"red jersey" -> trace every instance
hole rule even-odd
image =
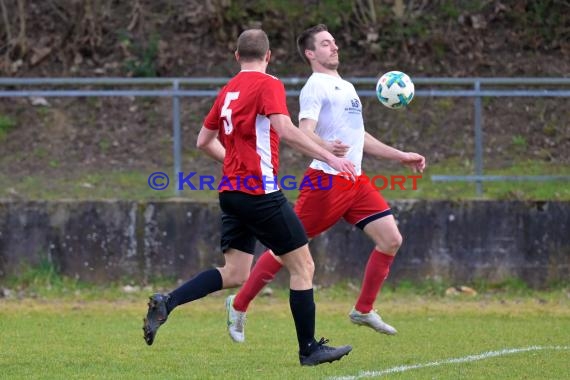
[[[276,177],[278,172],[279,160],[279,135],[271,128],[269,116],[275,114],[289,115],[286,103],[285,89],[283,83],[275,77],[258,71],[241,71],[222,88],[204,122],[204,127],[213,130],[219,130],[220,139],[226,150],[223,166],[223,176],[218,187],[219,191],[239,191],[257,195],[269,193],[278,190]]]

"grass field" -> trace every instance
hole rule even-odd
[[[146,293],[89,300],[83,297],[0,299],[0,378],[11,379],[345,379],[379,378],[398,379],[568,379],[570,374],[570,297],[567,290],[511,296],[481,295],[469,298],[390,293],[378,304],[386,321],[398,328],[399,334],[391,337],[378,334],[366,328],[351,325],[346,317],[356,294],[330,292],[325,289],[317,292],[317,335],[331,339],[331,344],[352,344],[353,352],[341,361],[314,367],[301,367],[298,362],[295,336],[285,291],[277,291],[274,296],[257,299],[250,308],[244,345],[230,342],[225,327],[224,291],[177,309],[160,330],[153,346],[147,347],[142,338],[142,319],[146,311]]]

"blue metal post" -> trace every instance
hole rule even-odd
[[[475,129],[474,133],[475,143],[475,174],[479,176],[483,175],[483,148],[482,117],[482,100],[480,95],[476,95],[474,99],[474,109]],[[483,196],[483,188],[482,181],[478,180],[476,183],[476,193],[478,197]],[[474,91],[479,92],[480,90],[480,81],[476,79],[474,86]]]
[[[174,175],[175,195],[178,196],[180,195],[179,184],[179,179],[178,174],[181,170],[181,137],[180,114],[180,97],[177,95],[173,95],[173,147],[174,169]],[[174,79],[173,84],[173,90],[178,92],[179,88],[179,81]]]

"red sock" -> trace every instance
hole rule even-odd
[[[246,312],[250,302],[252,301],[265,285],[273,280],[276,274],[281,269],[282,264],[275,259],[268,249],[260,256],[253,268],[248,279],[240,289],[234,300],[233,306],[236,311]]]
[[[374,249],[371,253],[365,269],[364,277],[360,294],[355,307],[356,310],[362,313],[369,313],[372,309],[377,296],[384,282],[388,275],[394,256],[383,253]]]

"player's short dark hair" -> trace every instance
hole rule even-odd
[[[237,51],[242,61],[248,61],[263,60],[269,48],[269,40],[267,35],[262,29],[248,29],[241,33],[237,41]]]
[[[305,30],[298,36],[297,41],[297,49],[303,60],[310,64],[310,63],[305,54],[305,50],[312,50],[312,51],[316,50],[315,41],[314,36],[318,33],[324,31],[328,31],[327,25],[323,24],[319,24]]]

